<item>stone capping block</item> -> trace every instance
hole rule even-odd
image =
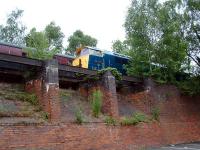
[[[58,61],[54,59],[53,60],[49,60],[45,61],[45,82],[48,83],[53,84],[57,84],[59,83],[58,68]]]

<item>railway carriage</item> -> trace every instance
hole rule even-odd
[[[25,47],[19,46],[7,43],[1,42],[0,43],[0,53],[12,55],[26,57],[28,57],[26,52],[22,50],[25,48],[27,47]],[[75,57],[73,56],[67,55],[57,54],[52,57],[57,60],[58,60],[58,63],[64,65],[72,65],[72,63]]]
[[[9,55],[22,56],[26,57],[26,53],[22,51],[22,47],[7,43],[1,42],[0,43],[0,53],[9,54]]]

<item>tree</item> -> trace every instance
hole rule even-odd
[[[49,51],[48,50],[49,45],[49,41],[47,37],[44,32],[38,32],[37,33],[36,28],[32,28],[34,29],[31,29],[29,34],[25,37],[26,45],[28,47],[32,47],[30,48],[26,48],[25,51],[27,51],[29,56],[29,57],[39,59],[49,59],[57,52],[53,50]]]
[[[13,11],[8,15],[5,27],[4,25],[0,25],[0,39],[1,41],[10,43],[19,45],[23,45],[24,43],[25,32],[26,28],[22,23],[20,20],[20,18],[21,18],[23,14],[23,10],[21,10],[17,9]]]
[[[167,81],[172,81],[174,78],[173,74],[182,70],[182,64],[185,62],[186,56],[185,50],[187,49],[187,43],[183,40],[181,32],[182,23],[181,16],[177,11],[177,6],[179,5],[179,1],[167,1],[162,4],[157,0],[151,0],[153,1],[145,0],[133,0],[130,8],[129,8],[125,23],[125,28],[127,36],[128,46],[130,47],[129,54],[131,57],[131,62],[128,68],[128,73],[132,75],[141,76],[154,76],[160,80]]]
[[[61,28],[58,26],[56,26],[55,22],[49,22],[51,23],[47,25],[44,32],[45,32],[45,34],[48,39],[49,46],[49,50],[55,49],[60,50],[63,48],[62,44],[64,36],[65,35],[61,32]]]
[[[199,1],[195,0],[183,0],[183,2],[182,2],[184,6],[183,30],[182,31],[185,39],[188,43],[188,47],[186,52],[188,56],[192,61],[196,63],[196,65],[200,68],[200,31],[200,5]]]
[[[77,47],[84,46],[90,46],[95,47],[97,44],[97,40],[94,38],[88,35],[85,35],[82,31],[78,30],[74,32],[73,35],[71,35],[68,39],[68,43],[69,43],[67,48],[66,53],[74,54],[76,50]]]
[[[126,54],[128,50],[128,48],[127,41],[123,41],[123,42],[119,40],[117,40],[113,42],[112,47],[113,51],[117,53]]]

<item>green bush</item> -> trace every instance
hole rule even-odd
[[[93,116],[98,118],[101,112],[102,104],[102,94],[100,90],[97,90],[93,92],[91,96],[91,104]]]
[[[75,122],[79,124],[82,124],[84,121],[83,117],[83,113],[80,107],[76,109],[75,112]]]
[[[104,120],[107,125],[114,125],[114,127],[117,123],[117,120],[111,116],[106,116],[105,120]]]
[[[125,126],[130,125],[136,125],[141,122],[147,122],[148,120],[148,119],[145,114],[141,113],[136,113],[130,117],[124,117],[120,122],[120,124]]]
[[[140,122],[147,122],[148,119],[147,118],[145,114],[141,113],[138,113],[138,112],[134,114],[133,117],[134,120],[139,123]]]
[[[159,121],[160,113],[160,109],[157,107],[156,107],[151,110],[152,118],[153,119]]]
[[[132,119],[131,117],[124,117],[120,122],[120,124],[124,126],[131,125],[135,125],[135,124]]]

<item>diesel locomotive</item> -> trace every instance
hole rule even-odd
[[[109,67],[115,68],[121,73],[124,75],[126,74],[125,65],[128,64],[129,58],[130,57],[117,53],[116,53],[109,51],[103,51],[97,48],[91,47],[85,46],[87,47],[77,49],[76,54],[77,56],[73,61],[72,65],[74,66],[78,66],[84,68],[86,68],[92,70],[100,70]]]

